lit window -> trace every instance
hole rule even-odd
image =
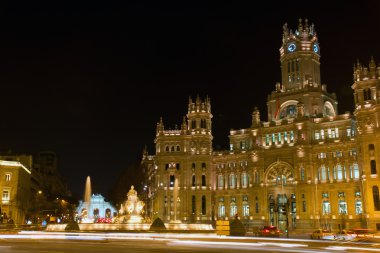
[[[344,200],[339,200],[338,206],[338,210],[339,214],[347,214],[347,202]]]
[[[8,182],[11,180],[11,175],[12,174],[8,173],[6,174],[5,175],[5,181]]]
[[[351,137],[351,129],[349,128],[345,129],[347,130],[347,137]]]
[[[225,217],[225,212],[224,199],[222,196],[219,201],[218,210],[218,216],[221,217]]]
[[[233,174],[230,174],[229,178],[230,188],[233,189],[236,187],[236,178],[235,174],[231,173]]]
[[[237,207],[235,198],[232,198],[230,206],[230,215],[231,217],[236,215],[237,213]]]
[[[359,168],[357,163],[355,163],[351,166],[350,167],[350,174],[352,179],[359,179]]]
[[[221,189],[224,187],[224,177],[221,173],[219,176],[218,174],[218,188]]]
[[[249,206],[248,202],[243,202],[243,216],[249,216]]]
[[[315,140],[319,140],[320,138],[320,134],[317,130],[315,133]]]
[[[248,186],[248,174],[245,172],[244,171],[241,175],[241,182],[242,188],[247,188]]]
[[[360,200],[356,200],[355,203],[355,210],[356,214],[362,214],[362,201]]]
[[[10,191],[8,190],[3,190],[2,197],[2,203],[4,204],[8,204],[10,200]]]
[[[336,174],[336,179],[340,181],[341,180],[343,179],[343,172],[342,167],[341,165],[337,165],[336,168],[336,172],[337,176]]]
[[[331,209],[330,202],[328,200],[324,200],[322,204],[322,214],[326,215],[327,214],[331,214]]]

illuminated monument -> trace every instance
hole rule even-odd
[[[103,196],[99,194],[92,194],[91,189],[91,181],[89,175],[86,179],[86,183],[84,197],[84,201],[80,201],[77,208],[78,218],[79,223],[92,223],[96,222],[100,218],[110,218],[114,217],[117,213],[116,209],[108,202],[105,201]]]
[[[284,24],[280,56],[282,83],[277,83],[274,90],[267,98],[267,121],[263,121],[257,108],[253,110],[251,126],[244,129],[229,131],[229,150],[217,151],[212,150],[212,119],[210,98],[189,100],[188,111],[179,130],[166,130],[162,118],[157,125],[155,142],[156,148],[155,156],[144,153],[142,162],[148,190],[147,213],[161,218],[166,222],[178,220],[184,223],[209,223],[218,219],[233,219],[237,214],[244,223],[254,227],[266,224],[276,225],[283,230],[308,230],[320,227],[333,230],[358,227],[380,228],[379,170],[377,164],[380,157],[380,69],[372,59],[367,67],[357,63],[354,69],[354,82],[353,87],[355,103],[354,117],[349,111],[338,115],[337,99],[334,93],[328,93],[326,85],[321,83],[320,72],[320,60],[321,50],[314,26],[300,20],[297,28],[293,31]]]

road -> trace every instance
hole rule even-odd
[[[175,252],[185,253],[198,252],[220,253],[241,252],[338,252],[380,252],[380,245],[376,243],[348,243],[310,240],[272,239],[257,238],[203,237],[198,237],[171,235],[160,236],[154,235],[134,236],[130,234],[68,234],[61,233],[53,234],[45,233],[41,235],[21,234],[9,236],[0,235],[0,252],[4,253],[106,253],[111,252],[115,253],[154,252],[160,253]]]

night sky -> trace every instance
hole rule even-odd
[[[143,148],[147,144],[150,154],[154,153],[153,144],[157,120],[162,116],[166,128],[174,129],[175,124],[180,125],[186,112],[189,96],[210,96],[212,104],[214,148],[227,148],[229,129],[249,128],[254,105],[261,110],[262,120],[266,120],[266,97],[275,87],[276,82],[281,81],[279,55],[283,24],[287,21],[289,28],[296,29],[299,18],[309,18],[309,24],[314,23],[321,49],[321,63],[322,83],[327,84],[328,91],[337,93],[339,112],[353,111],[352,78],[352,68],[357,59],[366,64],[372,55],[380,63],[380,0],[369,0],[352,3],[330,1],[321,5],[318,1],[288,1],[247,5],[240,3],[220,4],[185,2],[170,3],[138,1],[45,1],[9,1],[1,4],[0,27],[0,90],[1,98],[0,151],[11,150],[15,152],[33,153],[43,150],[51,150],[58,153],[60,173],[66,178],[73,193],[82,196],[86,176],[90,174],[94,192],[106,194],[115,183],[121,173],[131,171],[131,179],[134,164],[140,161]]]

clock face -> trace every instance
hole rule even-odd
[[[294,43],[290,43],[288,46],[288,48],[287,48],[289,52],[294,52],[296,48],[296,45]]]
[[[313,46],[313,51],[316,53],[318,53],[319,49],[318,45],[316,42]]]

